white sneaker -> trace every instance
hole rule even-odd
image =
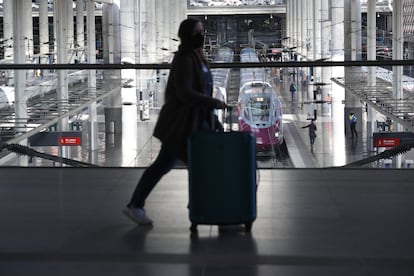
[[[141,208],[125,207],[123,210],[124,215],[125,215],[139,225],[152,225],[153,223],[153,221],[145,214],[145,210]]]

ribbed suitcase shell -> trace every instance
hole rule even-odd
[[[192,224],[191,230],[195,232],[198,224],[225,225],[232,224],[245,224],[246,231],[250,232],[252,224],[256,217],[256,161],[255,138],[252,134],[245,132],[199,132],[192,135],[189,141],[188,158],[189,180],[189,217]]]

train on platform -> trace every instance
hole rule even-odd
[[[282,115],[281,102],[277,94],[275,89],[268,80],[265,68],[240,68],[240,88],[238,100],[238,116],[239,130],[253,133],[256,138],[256,148],[258,153],[275,153],[282,145],[285,146],[283,132],[283,119]],[[240,54],[240,63],[255,62],[260,62],[256,51],[252,48],[242,48]]]
[[[27,82],[25,89],[25,96],[27,101],[38,99],[54,92],[57,88],[58,84],[57,77],[50,77],[52,78],[39,79],[32,81]],[[4,110],[8,110],[13,108],[15,100],[15,90],[13,86],[2,85],[0,88],[0,111]],[[68,79],[68,85],[71,86],[77,83],[81,83],[87,80],[88,76],[88,70],[80,70],[78,71],[69,72],[67,77]]]

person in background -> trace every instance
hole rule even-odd
[[[292,82],[290,85],[289,91],[290,89],[292,99],[293,99],[295,94],[297,90],[297,89],[296,85]]]
[[[152,225],[153,221],[147,215],[144,208],[146,200],[150,193],[163,176],[173,168],[177,160],[187,161],[187,140],[194,131],[211,129],[214,124],[213,119],[213,109],[223,109],[227,106],[224,102],[212,97],[212,75],[203,52],[204,34],[203,26],[200,20],[190,18],[181,22],[178,32],[181,43],[173,59],[165,94],[165,103],[160,111],[153,135],[161,141],[161,149],[155,161],[145,170],[136,187],[131,199],[123,211],[125,215],[139,225]]]
[[[309,134],[311,147],[313,147],[316,136],[316,132],[317,128],[315,124],[314,125],[314,120],[312,119],[310,123],[310,124],[307,125],[302,127],[303,128],[309,128]]]
[[[349,116],[350,129],[351,131],[352,138],[354,138],[354,134],[357,138],[358,135],[357,134],[356,127],[357,119],[354,113],[352,111]]]

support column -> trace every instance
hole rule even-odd
[[[15,0],[12,7],[13,23],[13,48],[14,64],[22,64],[26,63],[26,36],[25,29],[28,18],[25,16],[21,16],[21,12],[26,6],[27,0]],[[26,83],[26,70],[16,70],[14,74],[15,101],[14,106],[16,121],[16,135],[26,132],[25,125],[27,125],[27,107],[25,91]],[[17,155],[17,166],[28,166],[28,157],[23,155]],[[27,139],[20,142],[21,145],[27,145]]]
[[[13,29],[13,20],[14,22],[13,13],[14,13],[13,4],[16,1],[3,1],[3,37],[5,46],[4,51],[4,58],[11,60],[14,58],[13,35],[14,30]],[[11,86],[14,82],[13,77],[14,79],[14,70],[6,70],[7,85]]]
[[[292,10],[292,1],[286,1],[286,40],[282,40],[282,46],[291,47],[290,40],[291,36],[292,38],[291,29],[291,23],[290,25],[292,18],[291,14]]]
[[[332,44],[331,42],[332,47],[331,52],[333,61],[344,61],[344,1],[335,1],[331,4],[332,24],[331,32]],[[344,67],[333,67],[333,77],[344,77]]]
[[[301,50],[302,60],[305,60],[307,56],[307,49],[306,45],[307,35],[307,3],[310,1],[302,1],[301,8],[300,6],[300,10],[301,16],[300,14],[301,26]]]
[[[313,37],[314,33],[313,28],[313,17],[314,1],[310,1],[308,2],[307,11],[307,28],[306,33],[307,31],[307,37],[306,41],[307,45],[307,60],[313,60],[313,47],[314,49],[313,41]]]
[[[76,40],[75,49],[76,53],[75,62],[79,62],[81,63],[85,61],[85,37],[84,16],[84,0],[76,0]]]
[[[146,22],[147,26],[146,30],[147,44],[146,54],[148,63],[156,63],[157,59],[158,51],[156,51],[156,24],[157,18],[155,1],[153,0],[146,0]]]
[[[393,3],[392,24],[393,42],[392,46],[393,60],[403,60],[403,0],[394,0]],[[401,66],[393,66],[393,98],[397,100],[403,97],[402,83],[403,67]]]
[[[178,28],[174,23],[176,19],[176,14],[174,11],[173,6],[176,5],[176,0],[168,0],[164,1],[168,4],[168,8],[166,10],[167,12],[163,14],[168,18],[168,22],[167,26],[168,30],[167,37],[167,43],[168,47],[170,53],[176,50],[175,43],[172,39],[177,32]]]
[[[376,60],[376,0],[368,0],[367,23],[367,60]],[[367,129],[370,137],[376,130],[375,118],[376,110],[370,106],[368,109],[367,119],[368,119],[367,125]],[[376,66],[368,67],[368,83],[369,89],[376,89],[376,72],[377,74]]]
[[[305,44],[306,50],[306,60],[311,61],[313,60],[313,53],[314,49],[313,40],[314,33],[313,28],[313,17],[314,1],[307,1],[306,14],[306,42],[305,40],[306,46]],[[311,84],[313,82],[311,82],[313,74],[313,68],[309,67],[308,68],[304,68],[304,71],[306,75],[307,83],[307,84]],[[305,89],[309,91],[311,91],[312,87],[313,86],[309,85]]]
[[[327,59],[331,58],[330,48],[331,34],[331,23],[329,15],[329,0],[321,0],[321,22],[322,20],[321,27],[321,41],[321,59]],[[321,82],[326,84],[330,82],[331,74],[331,67],[322,67],[321,70]],[[327,94],[328,86],[322,86],[322,91],[321,100],[327,100]]]
[[[33,30],[33,26],[32,11],[31,1],[27,0],[24,3],[23,10],[20,10],[20,17],[26,17],[25,24],[24,29],[25,27],[26,41],[26,57],[31,63],[34,55]],[[33,71],[30,73],[34,73]]]
[[[344,0],[344,31],[345,39],[344,37],[345,60],[357,60],[357,40],[356,35],[361,31],[354,28],[358,25],[355,24],[356,21],[360,22],[361,14],[355,11],[360,11],[360,0]],[[351,111],[356,115],[358,122],[356,126],[357,132],[361,134],[362,126],[362,109],[359,100],[349,92],[345,88],[345,110],[344,114],[345,128],[345,132],[350,137],[349,115]],[[352,70],[356,70],[356,68],[345,67],[345,85],[347,81],[352,81]]]
[[[294,47],[296,47],[295,51],[299,51],[300,49],[300,42],[299,35],[300,31],[299,26],[300,26],[299,15],[299,7],[300,1],[298,0],[293,0],[294,2],[294,18],[295,20],[294,24],[295,32]]]
[[[359,0],[352,0],[352,7],[351,11],[352,15],[352,25],[353,39],[352,37],[353,48],[355,51],[355,60],[361,60],[362,58],[362,34],[361,32],[362,28],[361,7],[361,1]]]
[[[39,63],[46,64],[48,63],[49,59],[49,32],[48,11],[48,0],[42,0],[40,1],[39,10],[39,36],[40,52],[40,56]],[[42,70],[41,74],[43,77],[46,73],[47,75],[48,70]]]
[[[105,141],[107,146],[117,146],[121,140],[122,130],[122,109],[121,86],[121,74],[120,70],[104,70],[104,79],[108,81],[119,83],[119,92],[116,93],[104,99],[105,132]],[[115,54],[119,47],[116,43],[120,40],[116,37],[119,32],[119,17],[116,15],[119,14],[119,7],[116,3],[110,4],[103,3],[103,14],[102,21],[103,27],[104,63],[109,64],[120,63],[120,56]]]
[[[156,18],[157,20],[155,1],[153,0],[146,0],[146,19],[147,23],[146,34],[147,39],[146,52],[146,57],[147,55],[146,62],[149,63],[157,63],[157,57],[158,51],[156,51],[156,42],[157,38],[156,33]],[[154,100],[156,97],[156,78],[157,70],[146,70],[147,72],[146,77],[147,75],[147,94],[149,102],[149,106],[150,108],[154,107]],[[177,12],[179,12],[179,5],[177,5]]]
[[[73,1],[68,1],[66,2],[67,6],[67,10],[68,12],[66,16],[67,16],[67,20],[68,28],[67,26],[68,32],[68,42],[67,46],[68,52],[68,63],[73,63],[75,59],[75,54],[74,49],[75,51],[74,43],[75,45],[74,28],[74,23],[73,16],[74,18],[73,7]]]
[[[314,47],[313,56],[313,60],[317,60],[321,59],[321,39],[322,41],[321,34],[321,0],[316,0],[314,1],[314,5],[313,28],[314,32],[313,41]],[[313,68],[313,78],[314,82],[320,82],[321,80],[321,69],[322,68],[318,67],[317,68]]]
[[[146,63],[146,57],[143,57],[147,51],[147,42],[146,31],[145,29],[147,24],[146,23],[147,19],[145,11],[145,0],[136,1],[136,5],[135,9],[136,13],[134,17],[136,21],[135,24],[136,28],[135,29],[136,34],[135,35],[136,40],[135,43],[135,57],[136,63]],[[136,70],[137,84],[137,94],[142,93],[145,97],[146,93],[146,70]]]
[[[164,26],[164,6],[163,6],[165,2],[164,0],[155,0],[157,8],[157,16],[158,20],[156,20],[156,26],[157,36],[156,45],[156,49],[160,54],[158,58],[158,62],[163,62],[164,60],[164,56],[166,55],[166,51],[164,50],[166,47],[164,44],[164,35],[165,31]]]
[[[58,64],[66,64],[68,59],[67,54],[67,35],[67,5],[66,0],[54,0],[54,10],[55,22],[56,44],[57,50],[56,54],[57,58],[56,60]],[[60,116],[61,116],[68,112],[68,87],[67,70],[57,70],[57,82],[58,80],[57,88],[58,110]],[[59,122],[58,127],[59,131],[69,131],[68,117],[63,117]],[[69,147],[63,146],[59,148],[59,155],[66,158],[70,157]]]
[[[289,44],[289,48],[291,48],[295,46],[295,10],[295,1],[293,0],[292,1],[288,1],[290,6],[290,14],[289,12],[290,18],[290,26],[291,24],[290,33]]]
[[[167,50],[164,50],[164,58],[166,58],[170,55],[167,54],[171,51],[171,47],[169,39],[170,31],[170,23],[169,25],[170,18],[169,9],[169,5],[168,1],[163,0],[161,4],[162,16],[163,16],[161,20],[162,24],[162,33],[161,31],[162,44],[161,48]]]
[[[135,0],[121,0],[120,9],[120,25],[121,53],[121,62],[128,63],[136,63],[135,48],[135,22],[134,18],[135,14]],[[131,69],[132,70],[122,70],[122,79],[127,79],[131,80],[130,86],[136,86],[136,77],[135,70]],[[136,96],[127,95],[130,102],[136,104]]]
[[[92,64],[96,64],[96,55],[95,18],[94,11],[95,13],[95,5],[93,0],[87,0],[86,4],[87,18],[87,57],[88,63]],[[89,147],[90,153],[92,157],[92,162],[96,162],[93,152],[97,155],[98,145],[98,137],[97,114],[97,103],[93,102],[89,107]],[[88,70],[88,83],[89,93],[92,98],[96,98],[96,70]]]
[[[403,60],[403,39],[404,41],[403,32],[403,0],[394,0],[393,3],[392,24],[393,42],[392,47],[393,51],[393,60]],[[392,70],[393,72],[393,99],[398,100],[402,99],[404,95],[403,94],[402,82],[403,70],[403,66],[393,66]],[[401,168],[401,155],[398,155],[395,159],[396,164],[396,168]],[[404,131],[404,127],[400,124],[396,124],[396,131]]]

